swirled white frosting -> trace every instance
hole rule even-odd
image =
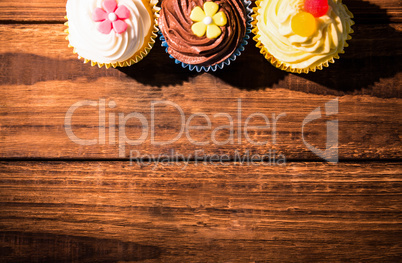
[[[328,0],[329,8],[327,14],[321,17],[317,18],[317,30],[311,37],[303,37],[292,32],[291,22],[293,17],[302,10],[304,1],[302,0],[265,0],[260,2],[260,6],[258,10],[257,21],[258,34],[260,35],[258,40],[263,44],[269,53],[279,61],[284,63],[287,66],[296,69],[314,68],[331,59],[343,51],[348,35],[352,32],[351,27],[354,23],[351,19],[352,15],[342,3],[341,0]]]
[[[70,43],[75,49],[79,56],[92,61],[100,63],[109,63],[124,62],[133,56],[144,44],[144,39],[148,34],[153,24],[152,18],[141,0],[118,0],[118,5],[125,5],[130,12],[130,18],[124,20],[128,26],[126,31],[121,34],[117,34],[113,29],[109,34],[104,34],[98,31],[97,26],[98,22],[94,22],[92,18],[93,11],[97,8],[102,8],[102,4],[103,0],[68,0],[66,5],[69,30],[69,39]]]

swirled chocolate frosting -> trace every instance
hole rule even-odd
[[[229,58],[234,52],[242,41],[246,33],[246,10],[241,0],[220,0],[212,1],[219,5],[219,11],[223,11],[227,17],[228,23],[224,26],[220,27],[222,31],[221,35],[214,39],[210,39],[205,36],[199,37],[192,32],[191,27],[194,23],[190,18],[191,11],[197,6],[202,8],[205,0],[163,0],[160,13],[159,24],[160,29],[168,45],[168,53],[178,60],[187,64],[203,66],[211,66],[222,62]]]

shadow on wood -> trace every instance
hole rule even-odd
[[[159,258],[161,253],[160,248],[152,246],[144,246],[134,243],[108,239],[102,239],[87,237],[83,237],[45,233],[6,232],[0,232],[0,262],[39,262],[44,263],[49,262],[106,262],[129,261],[142,261],[142,260]]]
[[[192,72],[187,69],[182,68],[180,65],[176,65],[173,59],[169,58],[168,54],[165,53],[165,48],[161,46],[160,40],[157,40],[153,48],[149,54],[140,62],[130,67],[116,68],[130,77],[143,84],[148,85],[160,87],[167,86],[175,85],[179,85],[197,75],[197,72]]]

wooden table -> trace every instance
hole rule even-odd
[[[215,73],[193,73],[178,67],[165,53],[158,40],[150,55],[141,63],[125,69],[101,69],[81,63],[67,46],[64,30],[65,0],[0,0],[0,262],[115,262],[119,261],[164,262],[398,262],[402,256],[401,155],[402,6],[400,0],[344,0],[356,17],[355,33],[345,54],[328,69],[307,75],[291,74],[275,69],[259,53],[252,41],[244,53],[229,67]],[[326,148],[327,121],[339,121],[338,145],[339,164],[328,163],[307,148],[302,139],[319,149]],[[152,142],[151,129],[144,132],[144,118],[154,130],[156,142],[174,139],[185,125],[177,108],[182,110],[186,121],[192,126],[210,125],[208,129],[189,130],[190,140],[184,132],[174,143],[158,144]],[[248,165],[237,157],[268,155],[270,151],[286,157],[285,166],[260,160]],[[338,98],[338,115],[324,116],[325,103]],[[302,128],[303,119],[319,106],[323,116]],[[204,156],[225,156],[225,160],[204,163],[193,156],[198,150]],[[170,155],[182,155],[178,162],[157,163],[154,157]],[[95,145],[80,145],[69,139],[68,130],[82,140],[96,140]],[[212,134],[212,130],[229,123],[229,115],[233,118],[234,138],[231,142],[228,126]],[[74,110],[70,124],[65,117],[74,104],[84,101],[93,103]],[[268,117],[270,128],[249,127],[244,133],[246,118],[251,115],[249,125],[266,125],[261,113]],[[143,135],[147,137],[137,145],[121,142],[125,135],[134,144]],[[192,144],[191,140],[209,143],[203,146]],[[155,112],[152,126],[152,104]],[[264,146],[255,142],[269,141]],[[196,113],[206,114],[191,118]]]

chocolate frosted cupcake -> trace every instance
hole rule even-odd
[[[229,64],[243,51],[249,37],[248,35],[251,31],[251,9],[248,8],[250,1],[234,0],[218,0],[214,1],[196,0],[164,0],[160,11],[159,26],[162,34],[161,38],[162,42],[162,46],[166,46],[166,52],[173,58],[177,64],[181,64],[183,68],[187,67],[191,70],[203,71],[215,70]]]

